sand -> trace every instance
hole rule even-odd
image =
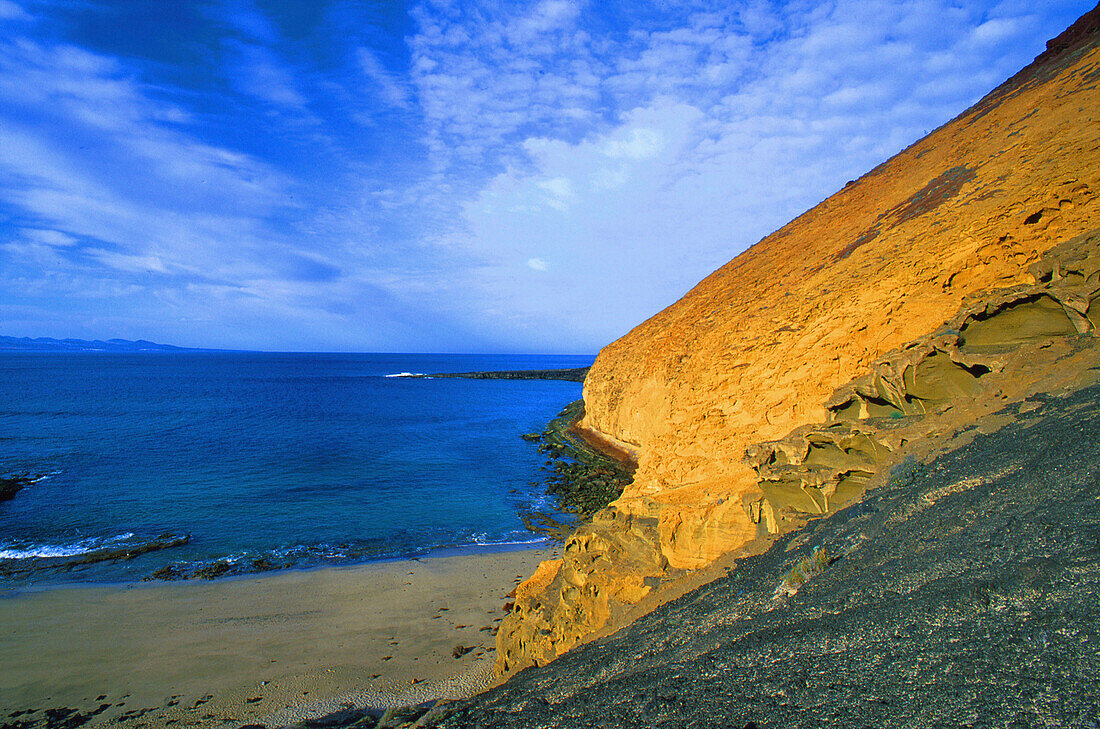
[[[549,548],[467,554],[198,583],[155,583],[102,587],[64,587],[35,592],[7,592],[0,599],[0,723],[14,712],[36,709],[36,714],[11,717],[41,719],[46,708],[68,708],[87,713],[103,708],[88,726],[119,724],[134,727],[263,724],[279,726],[349,707],[404,705],[478,691],[491,681],[493,628],[499,624],[508,592],[543,560],[555,556]],[[451,655],[457,645],[475,648],[460,659]]]

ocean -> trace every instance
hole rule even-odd
[[[581,383],[531,380],[420,379],[392,376],[407,373],[570,368],[591,365],[592,356],[251,353],[212,352],[112,354],[94,353],[5,353],[0,356],[0,475],[27,474],[33,480],[10,500],[0,502],[0,586],[113,582],[248,573],[426,555],[445,550],[521,545],[541,541],[522,526],[521,512],[551,508],[543,488],[545,457],[519,435],[541,430],[566,404],[581,397]]]

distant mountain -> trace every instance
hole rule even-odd
[[[115,338],[106,340],[59,339],[44,337],[37,338],[0,336],[0,352],[59,352],[63,351],[78,352],[82,351],[121,352],[173,352],[198,350],[156,343],[144,340],[133,341]]]

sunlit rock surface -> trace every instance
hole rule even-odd
[[[1051,367],[1064,367],[1078,337],[1091,338],[1099,319],[1096,237],[1082,236],[1100,226],[1096,196],[1100,186],[1100,53],[1095,9],[1049,45],[1047,52],[968,111],[859,179],[716,271],[679,301],[602,350],[584,384],[586,415],[581,426],[638,457],[634,485],[566,542],[562,563],[546,565],[497,634],[499,674],[551,660],[594,632],[629,617],[632,606],[673,580],[757,540],[794,529],[855,499],[908,442],[891,428],[892,421],[920,420],[926,429],[949,428],[1005,406],[1031,382]]]
[[[1035,394],[933,440],[936,452],[915,454],[860,502],[779,538],[766,553],[742,560],[716,579],[655,610],[610,637],[580,646],[545,666],[524,670],[499,687],[455,707],[442,726],[535,729],[587,727],[732,727],[738,729],[850,727],[1089,727],[1100,724],[1100,401],[1100,387],[1069,381],[1049,384],[1056,394]],[[820,554],[831,556],[800,585],[789,580],[798,566]]]

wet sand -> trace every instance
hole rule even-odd
[[[0,721],[42,720],[46,709],[74,709],[84,714],[99,711],[87,726],[118,724],[133,727],[263,724],[280,727],[304,716],[319,716],[348,707],[406,705],[481,689],[490,681],[495,629],[502,617],[508,592],[542,560],[553,557],[550,549],[527,549],[284,573],[206,583],[157,583],[122,586],[57,588],[37,592],[5,593],[0,603]],[[475,648],[457,660],[452,654],[457,645]]]

